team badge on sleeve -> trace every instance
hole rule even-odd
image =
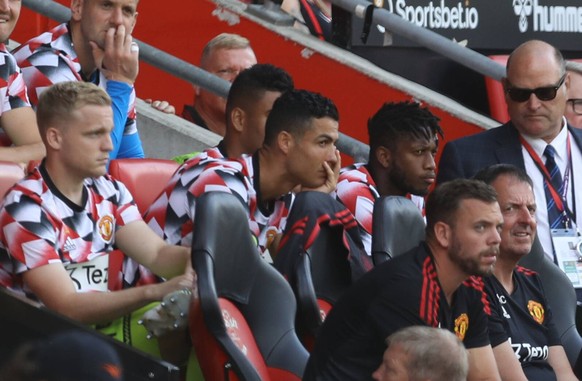
[[[528,309],[530,314],[537,323],[541,324],[544,322],[544,318],[545,312],[543,306],[538,302],[530,300],[529,302],[528,300]]]
[[[454,320],[456,321],[455,322],[454,331],[457,337],[462,341],[463,341],[467,331],[469,327],[469,319],[467,313],[462,314]]]
[[[112,216],[108,215],[105,215],[98,220],[97,226],[101,237],[106,243],[110,243],[113,236],[114,228],[114,222]]]

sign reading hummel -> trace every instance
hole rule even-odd
[[[415,25],[435,32],[453,41],[467,41],[466,46],[475,50],[488,49],[487,54],[501,54],[508,53],[520,44],[530,39],[540,39],[550,43],[568,55],[568,51],[579,52],[579,33],[582,33],[582,2],[578,0],[498,0],[492,5],[491,0],[373,0],[374,4]],[[363,46],[420,47],[417,43],[395,33],[390,34],[390,28],[380,28],[374,24],[365,44],[360,39],[364,21],[352,15],[350,30],[352,31],[351,46]],[[388,59],[395,58],[393,54]]]
[[[582,7],[558,5],[540,5],[538,0],[513,0],[513,6],[515,14],[519,17],[519,29],[521,33],[527,32],[529,26],[528,17],[533,16],[533,32],[556,32],[577,33],[582,32]]]

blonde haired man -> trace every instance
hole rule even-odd
[[[210,40],[204,48],[201,56],[200,67],[205,70],[219,77],[232,83],[241,71],[250,67],[258,62],[248,39],[235,34],[222,33]],[[195,97],[193,105],[185,105],[181,117],[224,137],[226,129],[226,99],[212,93],[202,88],[195,86]]]
[[[47,157],[32,173],[9,190],[0,212],[0,285],[39,301],[49,308],[82,323],[106,326],[153,302],[160,301],[170,292],[193,288],[194,272],[188,265],[189,249],[166,244],[143,221],[130,193],[123,184],[106,175],[106,167],[112,144],[110,136],[113,125],[111,101],[105,91],[93,84],[82,82],[62,82],[52,86],[41,95],[37,112],[40,131],[47,150]],[[123,287],[109,278],[109,254],[114,247],[169,281],[137,287]],[[139,337],[146,344],[147,331],[142,327],[134,327],[127,340],[135,345]],[[124,279],[126,286],[132,285],[132,281]]]

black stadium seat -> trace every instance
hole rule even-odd
[[[241,202],[232,193],[212,192],[202,195],[196,201],[195,229],[193,234],[192,263],[197,274],[199,299],[192,304],[190,312],[190,332],[202,372],[206,380],[249,380],[275,381],[300,380],[309,355],[295,334],[296,301],[290,286],[280,273],[261,258],[249,230],[247,214]]]
[[[384,196],[375,201],[373,215],[372,255],[375,266],[415,247],[425,238],[425,222],[417,206],[410,200],[404,197],[396,196]]]
[[[327,194],[315,191],[304,191],[297,194],[286,223],[286,229],[273,265],[285,276],[293,288],[298,303],[297,330],[305,346],[311,351],[319,329],[333,305],[350,285],[355,278],[354,271],[354,259],[365,254],[361,243],[357,224],[351,212]],[[358,265],[358,272],[363,272]]]
[[[335,303],[352,282],[350,265],[347,259],[348,253],[342,242],[342,236],[343,232],[341,228],[322,225],[316,239],[308,249],[300,252],[292,284],[298,301],[298,314],[297,323],[301,338],[307,348],[311,349],[320,326]]]

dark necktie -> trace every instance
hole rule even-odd
[[[544,154],[546,157],[545,167],[550,175],[550,181],[561,199],[563,192],[563,183],[560,171],[555,161],[555,156],[556,152],[554,147],[548,144],[545,149]],[[548,213],[548,221],[551,229],[566,227],[563,224],[563,218],[562,214],[558,209],[553,197],[550,192],[547,179],[544,180],[544,189],[546,197]]]

